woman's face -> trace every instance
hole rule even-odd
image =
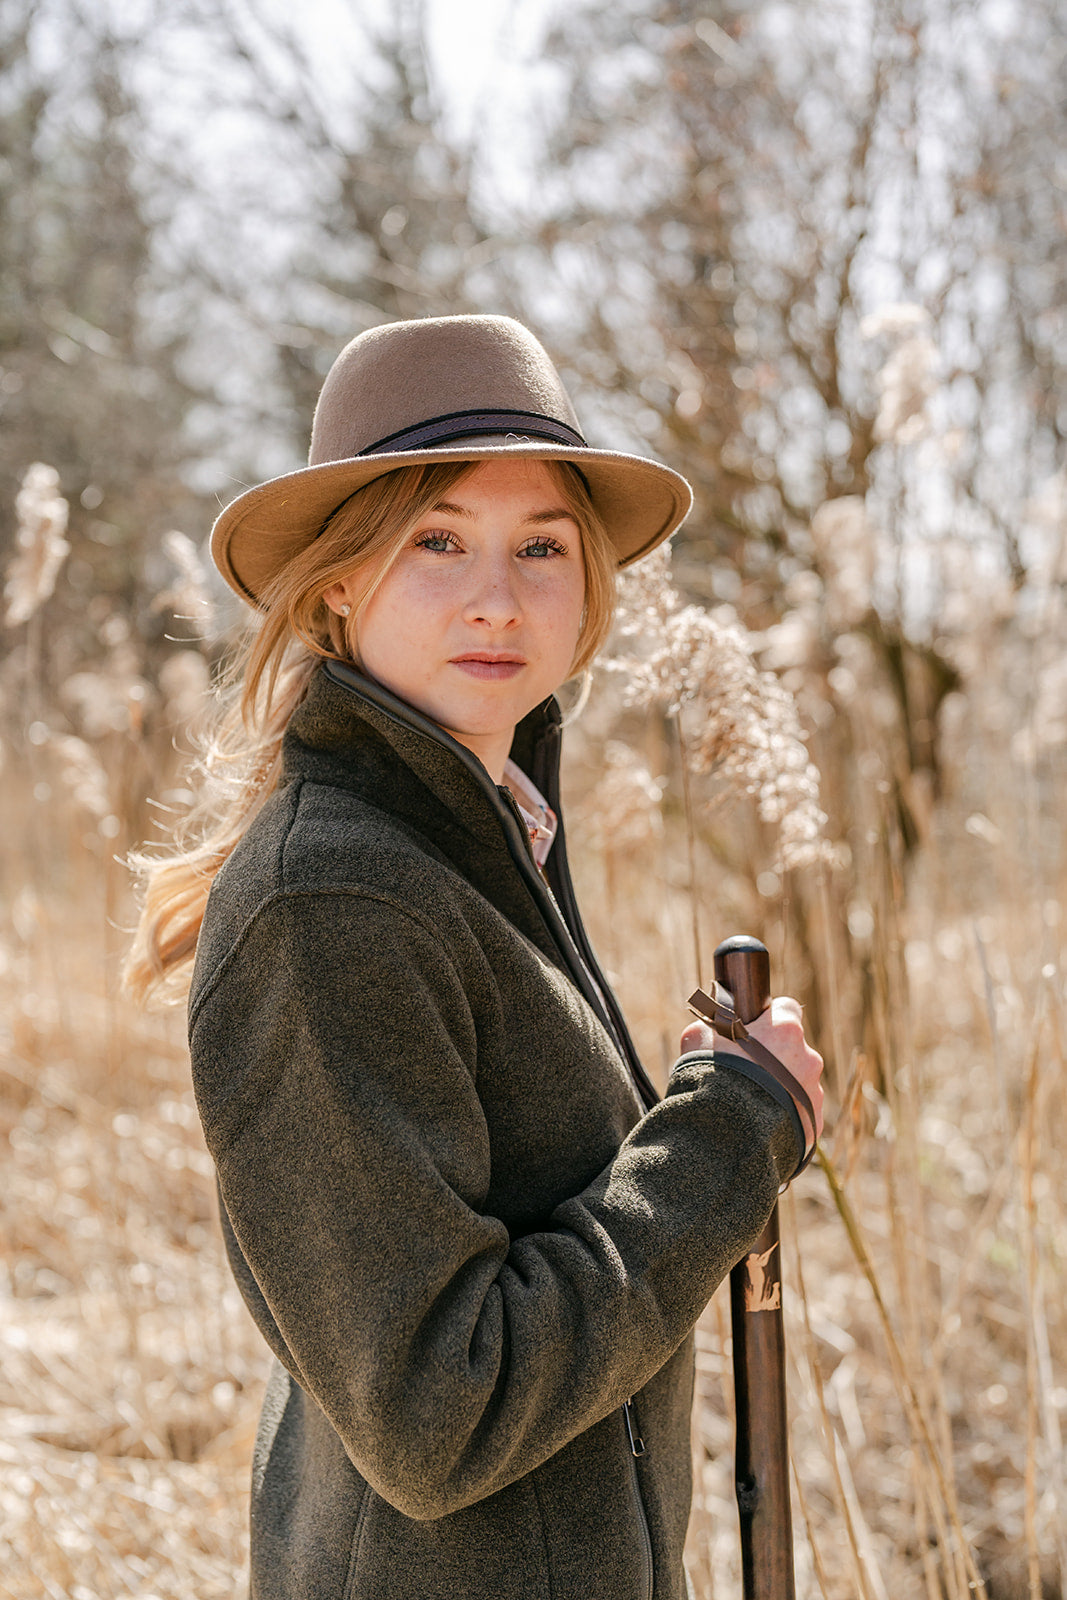
[[[579,530],[558,482],[543,462],[509,459],[482,463],[447,492],[443,500],[420,521],[357,622],[360,665],[374,679],[432,719],[475,754],[499,784],[517,722],[566,680],[577,649],[584,603],[585,574]],[[360,591],[359,572],[325,592],[325,602],[337,611]]]

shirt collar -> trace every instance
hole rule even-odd
[[[557,830],[557,817],[547,801],[530,779],[512,759],[508,758],[504,767],[503,776],[505,784],[511,791],[529,831],[532,850],[537,867],[542,867],[548,855]]]

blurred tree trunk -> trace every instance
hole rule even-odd
[[[470,198],[472,155],[451,143],[436,101],[425,55],[423,0],[403,0],[373,24],[364,17],[368,53],[352,66],[348,93],[330,98],[322,94],[317,73],[295,24],[271,22],[265,7],[246,13],[243,25],[228,9],[222,12],[222,48],[233,56],[232,92],[250,124],[272,140],[297,179],[289,205],[293,242],[286,273],[262,288],[268,310],[265,331],[273,347],[279,401],[287,417],[294,450],[304,453],[314,404],[325,373],[345,341],[378,322],[478,309],[467,292],[467,276],[492,237],[487,223],[477,217]]]
[[[571,203],[545,219],[544,242],[562,277],[580,256],[592,288],[583,301],[590,385],[614,362],[614,388],[629,426],[688,472],[698,492],[698,513],[683,541],[730,593],[723,557],[749,581],[750,610],[801,565],[823,571],[808,531],[816,509],[837,496],[864,496],[895,537],[939,539],[965,517],[972,537],[1017,564],[1020,508],[1056,465],[1064,421],[1063,186],[1052,181],[1067,130],[1060,72],[1065,52],[1055,5],[1040,2],[1010,36],[994,18],[979,27],[969,6],[893,0],[839,14],[811,4],[707,7],[692,0],[629,0],[606,13],[600,5],[571,7],[557,24],[550,48],[569,89],[546,174],[565,172]],[[878,604],[932,634],[930,611],[898,591],[880,594]]]
[[[1018,587],[1039,554],[1027,527],[1029,502],[1061,462],[1064,416],[1063,185],[1049,182],[1064,149],[1063,43],[1054,5],[1038,3],[1017,30],[954,0],[938,6],[899,0],[841,11],[809,3],[705,6],[693,0],[624,0],[614,8],[582,4],[559,13],[550,51],[568,88],[544,177],[569,198],[544,219],[542,241],[567,296],[577,375],[591,397],[606,390],[618,437],[653,448],[693,480],[698,508],[676,542],[678,577],[693,595],[733,605],[764,640],[763,658],[798,696],[825,779],[832,834],[849,843],[851,864],[834,875],[831,929],[803,883],[790,890],[793,937],[813,982],[833,949],[857,1024],[867,1018],[869,1055],[884,1071],[887,1046],[869,974],[897,968],[907,862],[927,836],[941,781],[940,707],[979,664],[965,649],[978,609],[995,612],[998,575]]]
[[[37,459],[56,467],[71,510],[69,531],[72,553],[52,607],[47,665],[59,682],[83,654],[95,654],[105,618],[147,604],[142,563],[165,529],[193,504],[182,478],[185,450],[182,421],[192,395],[180,371],[183,335],[159,316],[153,221],[139,156],[144,122],[127,80],[130,63],[124,47],[73,9],[15,5],[5,9],[0,55],[5,90],[0,125],[0,548],[5,561],[14,532],[14,493],[27,467]],[[61,30],[65,49],[60,63],[40,33]]]

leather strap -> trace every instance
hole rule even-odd
[[[582,449],[588,448],[583,438],[575,429],[553,418],[517,410],[471,410],[442,415],[385,437],[360,451],[360,455],[402,452],[442,445],[451,440],[483,434],[516,434]]]
[[[785,1090],[799,1110],[804,1131],[805,1151],[794,1177],[806,1167],[814,1155],[816,1144],[814,1106],[804,1087],[773,1053],[758,1040],[751,1036],[746,1025],[737,1014],[731,993],[716,981],[710,994],[699,988],[688,998],[689,1010],[699,1019],[708,1023],[719,1033],[744,1046],[744,1050],[780,1088]],[[722,1057],[724,1064],[728,1064],[731,1057]]]

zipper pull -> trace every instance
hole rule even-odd
[[[642,1438],[637,1430],[637,1421],[632,1398],[625,1400],[623,1407],[624,1417],[632,1455],[638,1459],[646,1453],[646,1447]]]

